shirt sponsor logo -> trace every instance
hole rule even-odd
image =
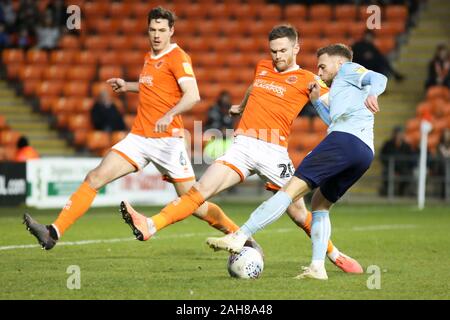
[[[261,71],[258,75],[260,76],[264,76],[268,74],[269,73],[265,70]]]
[[[274,92],[277,96],[282,97],[283,97],[285,93],[288,90],[284,87],[279,85],[276,85],[273,81],[271,82],[266,81],[261,79],[257,79],[254,83],[254,87],[258,87],[266,90]]]
[[[153,86],[153,76],[149,75],[141,75],[139,79],[139,83],[141,83],[149,86]]]

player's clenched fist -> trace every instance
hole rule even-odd
[[[229,114],[232,116],[237,116],[241,115],[242,111],[243,113],[243,107],[242,109],[241,105],[232,105],[229,110]]]
[[[154,131],[158,133],[166,132],[173,120],[173,116],[169,114],[166,114],[156,122]]]
[[[313,81],[315,82],[310,82],[308,85],[308,89],[310,90],[309,97],[311,101],[312,102],[318,100],[320,96],[320,86],[317,82]]]
[[[121,92],[126,92],[127,90],[126,81],[122,79],[118,78],[112,78],[105,81],[109,84],[110,84],[114,92],[120,93]]]

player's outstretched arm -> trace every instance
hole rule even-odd
[[[120,78],[112,78],[105,81],[112,87],[113,91],[117,93],[132,92],[138,93],[139,91],[139,83],[137,82],[128,82]]]
[[[174,117],[180,114],[182,114],[192,109],[193,106],[200,101],[200,97],[198,87],[194,77],[190,80],[184,81],[179,84],[183,94],[181,98],[177,104],[168,112],[161,118],[156,122],[155,128],[155,132],[165,132],[168,128]]]
[[[308,87],[310,91],[309,97],[312,104],[322,120],[328,125],[330,125],[331,121],[329,109],[325,103],[321,100],[320,93],[320,85],[316,82],[313,82],[309,83]],[[327,96],[329,94],[326,94],[321,97]]]
[[[238,116],[242,114],[244,110],[253,87],[251,84],[246,91],[245,95],[243,99],[239,105],[232,105],[232,106],[229,111],[229,114],[232,116]]]

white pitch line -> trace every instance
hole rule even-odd
[[[57,246],[68,246],[85,245],[107,243],[115,243],[131,241],[136,240],[135,238],[114,238],[112,239],[84,240],[79,241],[67,242],[58,242]],[[399,224],[395,225],[377,225],[367,226],[353,227],[350,229],[345,229],[347,231],[380,231],[384,230],[407,229],[412,229],[417,227],[417,225],[404,225]],[[214,235],[209,232],[207,233],[186,233],[163,236],[164,237],[157,236],[153,237],[151,241],[158,240],[174,239],[183,238],[188,238],[198,236],[209,236]],[[12,250],[19,249],[23,249],[40,248],[40,245],[36,244],[29,244],[25,245],[18,245],[0,246],[0,251]],[[294,228],[282,228],[271,230],[270,232],[280,233],[297,232],[298,228],[292,227]],[[344,229],[339,228],[335,228],[334,230],[344,231]]]

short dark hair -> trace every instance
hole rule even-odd
[[[176,16],[173,12],[164,8],[160,6],[154,8],[149,12],[148,17],[148,24],[150,24],[151,20],[158,19],[164,19],[168,20],[168,24],[171,29],[174,25],[175,21],[177,17]]]
[[[298,38],[298,33],[296,29],[292,25],[288,24],[281,24],[283,25],[278,25],[273,28],[269,34],[268,38],[269,40],[270,41],[281,38],[287,37],[290,41],[295,42],[297,42]]]
[[[17,148],[19,149],[24,147],[29,146],[29,144],[28,139],[24,136],[20,136],[20,137],[17,142]]]
[[[351,49],[351,48],[344,44],[338,43],[339,44],[334,44],[320,48],[317,52],[317,57],[319,57],[324,54],[328,54],[330,56],[340,56],[346,58],[350,61],[352,61],[353,57],[353,53]]]

